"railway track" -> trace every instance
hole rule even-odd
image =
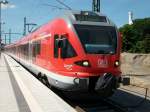
[[[74,96],[73,93],[69,93],[69,95],[67,91],[67,93],[62,92],[62,91],[52,87],[48,86],[39,78],[35,76],[35,74],[30,71],[25,67],[21,64],[24,68],[30,72],[34,76],[46,86],[54,92],[59,96],[65,101],[77,110],[77,112],[127,112],[127,109],[126,109],[119,104],[118,104],[115,102],[109,99],[103,99],[100,97],[99,99],[98,95],[94,95],[94,97],[91,96],[91,94],[86,95],[86,98],[82,98],[83,95],[80,96],[79,92],[78,95],[75,97],[78,99],[70,98],[70,96]],[[76,96],[76,93],[75,94]]]
[[[75,96],[77,97],[77,99],[76,101],[74,97],[73,99],[69,97],[71,96],[69,95],[73,95],[72,93],[66,94],[65,92],[65,95],[62,91],[52,87],[48,87],[46,84],[46,86],[50,89],[65,101],[77,110],[77,112],[128,112],[128,109],[119,104],[114,101],[110,99],[104,99],[97,97],[99,98],[96,98],[95,94],[93,98],[90,96],[86,96],[87,98],[84,97],[82,100],[82,95],[80,96],[81,95],[77,96],[79,95]]]
[[[44,86],[46,86],[54,92],[65,101],[77,110],[77,112],[134,112],[129,108],[135,108],[135,106],[138,106],[136,105],[134,106],[125,106],[116,102],[115,101],[108,98],[109,99],[104,99],[100,97],[98,97],[98,95],[93,97],[89,96],[87,96],[82,99],[83,94],[82,96],[81,94],[81,97],[77,95],[76,98],[78,99],[73,98],[73,99],[69,97],[71,96],[75,96],[73,95],[77,93],[74,93],[64,94],[62,91],[52,87],[50,87],[46,85]],[[145,99],[141,101],[137,104],[141,104]]]
[[[96,95],[91,96],[91,94],[81,95],[79,93],[74,97],[72,97],[74,93],[65,93],[65,94],[62,92],[56,89],[53,89],[53,91],[69,104],[77,110],[77,112],[128,112],[128,108],[125,108],[123,105],[119,104],[116,102],[108,98],[109,99],[105,99]]]
[[[108,99],[100,99],[102,100],[93,101],[89,101],[83,102],[85,101],[78,103],[75,107],[75,109],[79,112],[127,112],[127,109],[126,109],[120,105]]]

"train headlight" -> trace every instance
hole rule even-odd
[[[89,66],[89,62],[87,61],[83,61],[83,66]]]
[[[80,61],[76,61],[75,64],[81,66],[86,67],[90,67],[91,66],[89,61],[87,60],[82,60]]]
[[[115,60],[115,65],[116,67],[120,66],[120,62],[117,60],[116,62]]]

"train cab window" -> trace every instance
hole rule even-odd
[[[109,26],[100,26],[84,25],[79,25],[75,24],[74,26],[81,43],[82,43],[83,47],[84,48],[86,53],[91,54],[114,54],[116,52],[117,44],[117,36],[115,27]]]

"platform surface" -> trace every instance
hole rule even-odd
[[[77,112],[72,107],[65,102],[52,91],[40,82],[13,59],[7,55],[6,54],[2,54],[0,61],[0,76],[1,74],[0,82],[0,112],[45,112]],[[9,64],[9,68],[8,66]]]
[[[14,80],[12,76],[12,74],[5,61],[4,56],[2,53],[0,60],[0,112],[21,112],[19,111],[26,112],[30,112],[30,110],[19,88]]]

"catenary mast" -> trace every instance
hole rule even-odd
[[[92,11],[96,12],[100,12],[100,0],[93,0],[92,7]]]

